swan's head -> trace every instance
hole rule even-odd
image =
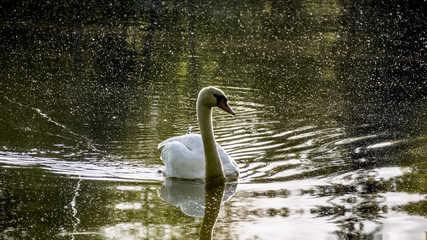
[[[215,87],[206,87],[201,90],[198,96],[198,104],[203,104],[204,106],[212,108],[217,106],[218,107],[233,115],[234,117],[235,113],[228,104],[228,100],[223,91]]]

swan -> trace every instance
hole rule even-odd
[[[162,148],[161,157],[165,164],[164,175],[168,177],[183,179],[204,179],[208,182],[225,182],[226,179],[236,179],[239,175],[238,167],[236,163],[214,139],[212,120],[212,107],[218,107],[233,115],[236,115],[227,102],[228,100],[223,91],[215,87],[205,87],[199,93],[197,100],[197,117],[201,134],[194,134],[190,133],[180,136],[170,138],[162,142],[158,145],[158,149]]]

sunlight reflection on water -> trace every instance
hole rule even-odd
[[[76,177],[87,180],[125,181],[160,181],[164,178],[159,171],[162,166],[146,168],[139,166],[135,166],[121,162],[112,162],[102,161],[88,162],[72,161],[43,157],[35,157],[23,154],[15,153],[16,154],[10,153],[0,152],[0,163],[21,166],[39,166],[42,168],[57,174]]]

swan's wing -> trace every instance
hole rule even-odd
[[[165,168],[164,172],[166,176],[180,178],[196,179],[200,179],[204,178],[205,172],[205,164],[202,140],[200,135],[196,134],[189,134],[185,135],[171,138],[164,141],[159,144],[159,148],[163,147],[161,155],[161,159],[165,162]]]
[[[224,171],[226,176],[234,176],[234,175],[238,176],[239,174],[239,170],[237,164],[232,157],[229,156],[221,146],[217,143],[217,148],[223,167]]]
[[[193,127],[191,125],[188,129],[186,134],[191,134],[191,131]]]
[[[181,175],[181,171],[184,175],[185,171],[187,176],[181,178],[198,178],[200,177],[191,177],[188,175],[203,175],[200,178],[204,178],[205,159],[202,139],[200,134],[188,134],[170,138],[158,144],[158,148],[162,148],[161,158],[166,164],[165,172],[167,176],[179,177],[175,175]],[[238,176],[239,172],[237,164],[225,151],[217,142],[217,148],[223,167],[226,176]],[[198,169],[202,167],[204,168],[202,170]],[[192,171],[188,170],[192,168]],[[194,174],[189,173],[194,172]]]
[[[199,149],[203,149],[203,145],[201,135],[199,134],[187,134],[185,135],[179,136],[170,138],[162,142],[158,145],[158,149],[159,149],[169,143],[172,142],[176,141],[179,142],[185,146],[190,150],[193,151]]]
[[[182,136],[174,137],[170,138],[162,142],[158,145],[158,148],[160,148],[167,145],[168,143],[175,142],[175,141],[181,143],[191,151],[201,155],[204,159],[204,155],[203,142],[200,134],[187,134]],[[219,155],[220,158],[223,164],[229,164],[233,165],[237,168],[237,164],[234,161],[217,142],[216,144]]]

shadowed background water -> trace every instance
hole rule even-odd
[[[184,134],[191,125],[198,133],[195,104],[198,91],[208,85],[219,86],[227,95],[237,116],[233,117],[214,109],[215,138],[237,162],[241,170],[239,184],[227,189],[214,231],[214,239],[425,239],[427,227],[426,191],[427,129],[426,1],[393,1],[388,3],[339,1],[152,1],[144,2],[116,1],[65,2],[9,1],[1,2],[0,41],[1,60],[0,80],[0,239],[196,239],[203,225],[200,213],[193,205],[182,205],[184,189],[193,189],[188,194],[202,197],[193,203],[204,201],[203,188],[195,183],[188,187],[166,181],[160,172],[163,166],[157,144],[170,137]]]

